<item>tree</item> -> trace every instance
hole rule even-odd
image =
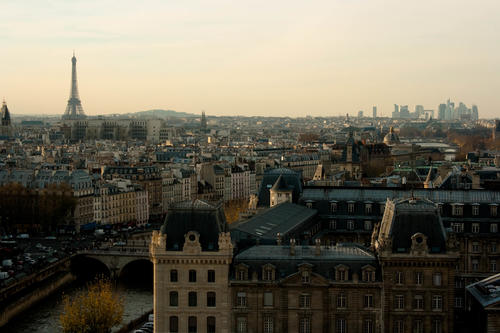
[[[230,224],[239,220],[240,213],[245,212],[248,208],[248,200],[244,199],[236,199],[228,201],[227,201],[224,206],[224,211],[227,223]]]
[[[112,291],[112,287],[110,281],[101,277],[87,286],[88,290],[72,298],[67,296],[63,298],[64,310],[60,317],[60,322],[64,333],[110,333],[112,327],[121,323],[123,312],[123,300]]]

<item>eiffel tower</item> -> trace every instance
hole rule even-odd
[[[71,87],[70,98],[69,98],[65,113],[61,118],[65,120],[82,119],[87,117],[84,113],[78,91],[77,83],[76,66],[76,57],[73,51],[72,64],[72,72]]]

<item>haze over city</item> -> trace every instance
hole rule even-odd
[[[394,104],[422,105],[434,110],[448,98],[478,105],[482,118],[498,117],[498,93],[500,86],[500,44],[498,15],[500,8],[499,1],[439,1],[402,2],[398,1],[235,1],[145,2],[117,1],[7,1],[0,4],[1,74],[0,93],[8,102],[14,114],[63,114],[69,96],[72,51],[76,51],[80,96],[87,115],[122,113],[159,108],[194,113],[204,110],[210,115],[330,116],[371,112],[371,106],[376,105],[381,116],[390,116]]]

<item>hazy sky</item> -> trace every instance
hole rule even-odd
[[[500,117],[500,1],[440,0],[427,1],[395,0],[299,0],[226,0],[141,1],[77,0],[0,0],[0,97],[5,97],[12,113],[63,113],[69,96],[72,50],[76,51],[80,96],[87,115],[129,112],[157,108],[197,113],[204,109],[208,115],[275,115],[286,116],[357,114],[359,109],[370,115],[372,106],[377,105],[380,114],[390,115],[394,104],[408,104],[413,111],[415,104],[423,104],[426,109],[434,109],[449,97],[457,103],[478,104],[480,117]]]

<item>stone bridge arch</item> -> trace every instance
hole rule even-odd
[[[113,279],[117,279],[121,277],[124,269],[128,265],[138,261],[143,262],[150,262],[149,253],[132,253],[113,251],[91,251],[85,252],[78,255],[93,261],[98,262],[107,268],[108,275]],[[151,265],[152,268],[152,262]]]

